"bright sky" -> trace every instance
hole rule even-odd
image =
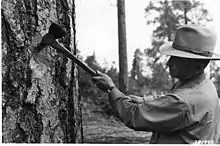
[[[118,66],[118,41],[117,18],[117,13],[116,0],[76,0],[76,24],[78,47],[84,59],[89,55],[91,55],[95,52],[98,62],[104,65],[107,61],[107,65],[111,65],[114,60]],[[126,10],[126,21],[127,41],[127,45],[128,67],[130,71],[132,62],[135,49],[139,48],[143,50],[151,45],[152,27],[146,25],[145,15],[144,8],[148,5],[149,0],[125,0]],[[218,16],[220,13],[220,0],[203,0],[205,3],[205,8],[208,10],[214,21],[209,24],[208,25],[213,27],[216,31],[217,34],[220,34],[220,17]],[[216,47],[215,52],[220,54],[220,35],[219,40]]]

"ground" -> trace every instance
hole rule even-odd
[[[83,120],[83,139],[84,143],[109,144],[148,144],[151,136],[150,132],[138,132],[128,128],[121,122],[113,117],[114,116],[108,116],[105,114],[103,114],[102,110],[96,107],[94,104],[83,102],[82,110]],[[218,143],[220,144],[220,137]]]
[[[83,119],[83,139],[84,143],[88,143],[107,144],[141,144],[145,143],[145,144],[149,143],[149,140],[151,136],[150,132],[138,132],[126,127],[123,123],[116,119],[112,116],[108,116],[102,113],[100,109],[98,109],[93,105],[85,103],[84,102],[82,111]]]
[[[95,114],[93,114],[94,117],[89,117],[94,121],[92,122],[87,119],[87,121],[84,121],[83,131],[84,133],[84,143],[93,143],[112,144],[129,144],[148,143],[151,133],[141,132],[136,132],[126,127],[120,122],[116,122],[110,118],[111,119],[104,118]]]

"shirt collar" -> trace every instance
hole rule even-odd
[[[201,83],[206,80],[207,80],[207,75],[204,73],[202,73],[198,75],[193,77],[193,78],[190,79],[182,82],[178,81],[177,81],[176,85],[175,83],[172,89],[173,90],[180,88],[183,88],[187,86],[188,87],[193,87]]]

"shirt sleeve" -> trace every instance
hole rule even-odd
[[[109,97],[110,103],[114,109],[115,110],[116,110],[119,117],[126,126],[135,130],[140,131],[163,132],[174,132],[183,128],[190,124],[189,112],[187,104],[173,95],[168,95],[162,96],[157,98],[152,101],[146,102],[140,104],[134,103],[131,102],[129,98],[119,91],[119,90],[115,88],[109,93]]]

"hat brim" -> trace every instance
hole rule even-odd
[[[171,56],[175,56],[185,58],[201,59],[214,60],[220,60],[220,55],[213,53],[214,54],[210,57],[203,56],[187,52],[179,50],[173,48],[172,45],[173,42],[168,42],[164,43],[159,49],[159,52],[165,55]]]

